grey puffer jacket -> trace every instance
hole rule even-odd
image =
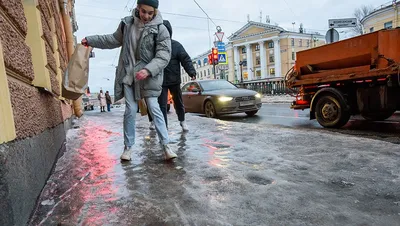
[[[134,76],[135,94],[135,99],[138,100],[144,97],[158,97],[161,93],[163,81],[163,70],[168,65],[171,55],[171,41],[169,33],[167,29],[163,24],[162,17],[159,12],[154,19],[145,25],[143,32],[138,45],[140,57],[134,66],[130,65],[126,65],[126,54],[130,54],[129,50],[132,45],[132,39],[130,36],[132,33],[133,20],[138,18],[131,16],[123,18],[118,28],[113,34],[88,36],[86,39],[89,46],[102,49],[112,49],[122,47],[116,72],[114,88],[115,101],[121,100],[124,96],[123,89],[123,80],[127,73],[130,71],[135,74],[142,69],[147,69],[151,75],[144,80],[140,81],[136,80],[136,76]],[[134,68],[133,71],[128,68]]]

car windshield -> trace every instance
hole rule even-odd
[[[233,85],[233,84],[227,81],[223,80],[214,80],[210,81],[205,81],[200,83],[204,91],[220,90],[223,89],[237,89],[237,87]]]

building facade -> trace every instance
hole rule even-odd
[[[394,1],[390,4],[384,5],[376,9],[371,13],[361,20],[361,23],[363,26],[364,33],[369,33],[380,30],[385,29],[389,29],[393,28],[400,27],[400,14],[399,10],[400,6],[400,2]]]
[[[318,34],[310,34],[303,32],[295,32],[287,31],[278,26],[257,22],[251,21],[228,38],[229,42],[226,45],[226,50],[228,65],[221,67],[219,64],[216,68],[217,79],[226,79],[234,83],[239,83],[243,81],[244,83],[260,81],[273,81],[282,80],[287,71],[294,66],[296,58],[296,52],[323,45],[325,44],[325,36]],[[197,79],[214,79],[212,65],[208,65],[207,55],[211,53],[209,51],[193,59],[195,65],[198,72]],[[186,82],[190,79],[188,75],[182,71],[182,81]]]
[[[78,28],[73,14],[74,0],[2,0],[0,4],[0,162],[0,225],[26,225],[38,197],[57,158],[58,154],[63,147],[73,112],[71,104],[61,97],[61,78],[67,66],[68,60],[73,51],[73,32]]]
[[[274,25],[250,21],[243,27],[229,37],[229,43],[227,46],[227,51],[229,66],[228,73],[233,82],[237,83],[242,82],[248,82],[272,80],[281,80],[285,75],[288,70],[294,66],[296,59],[296,52],[319,46],[325,44],[325,37],[319,34],[309,34],[302,32],[293,32],[287,31],[280,27]]]
[[[197,72],[196,79],[200,80],[209,79],[214,79],[214,77],[217,79],[222,79],[226,78],[225,76],[225,72],[224,70],[220,70],[220,67],[216,66],[215,69],[215,75],[214,73],[214,69],[213,65],[208,64],[208,55],[211,54],[211,50],[208,51],[193,58],[192,59],[193,64]],[[191,80],[190,76],[184,71],[183,67],[181,67],[181,73],[182,83],[185,83]]]

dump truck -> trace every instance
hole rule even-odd
[[[387,119],[400,109],[400,28],[382,30],[299,52],[296,55],[296,64],[285,76],[286,87],[296,91],[296,98],[290,107],[297,110],[310,109],[310,119],[316,119],[321,126],[328,128],[339,128],[345,125],[352,115],[360,115],[367,120],[378,121]]]

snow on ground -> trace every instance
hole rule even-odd
[[[262,102],[265,103],[292,103],[295,99],[296,98],[287,94],[285,95],[266,95],[262,97]]]

